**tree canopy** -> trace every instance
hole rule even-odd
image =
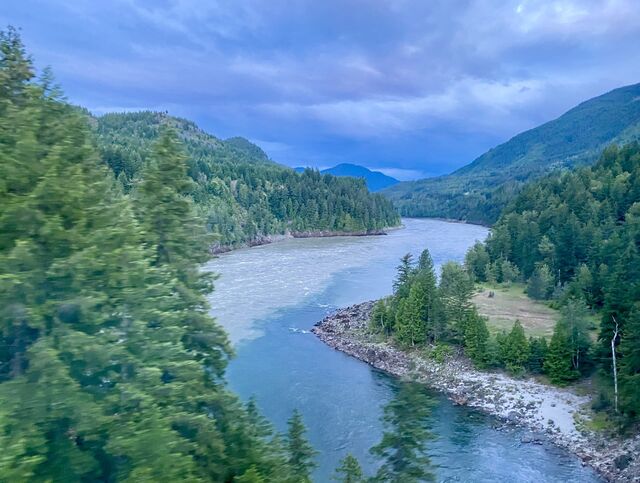
[[[245,139],[235,138],[223,141],[199,129],[194,123],[159,112],[146,111],[134,113],[112,113],[95,118],[86,113],[94,131],[100,156],[111,169],[126,192],[136,189],[148,161],[156,155],[154,143],[161,138],[166,130],[172,130],[184,148],[182,154],[188,175],[193,181],[186,192],[193,200],[208,229],[216,236],[215,245],[230,246],[257,242],[270,235],[290,233],[323,232],[368,233],[399,224],[399,217],[391,203],[381,195],[369,193],[363,180],[352,178],[341,178],[309,169],[301,173],[272,162],[262,150]]]
[[[0,475],[11,481],[233,481],[283,481],[295,474],[281,439],[259,415],[253,403],[245,407],[225,386],[224,373],[231,351],[226,335],[210,315],[205,295],[212,289],[213,276],[201,272],[200,263],[208,254],[208,236],[189,192],[194,183],[187,173],[187,159],[175,134],[168,129],[152,145],[132,191],[127,194],[102,160],[86,116],[66,103],[47,75],[35,80],[34,69],[15,29],[0,33],[0,269]]]

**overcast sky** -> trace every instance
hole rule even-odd
[[[640,0],[289,0],[1,0],[0,22],[22,28],[22,36],[38,67],[50,65],[70,100],[97,113],[145,109],[164,110],[196,121],[204,130],[221,137],[241,135],[262,146],[274,160],[293,166],[326,166],[352,161],[405,179],[446,173],[469,162],[488,149],[525,130],[553,118],[582,101],[623,85],[640,82]]]

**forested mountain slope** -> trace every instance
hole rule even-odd
[[[559,175],[551,175],[526,186],[500,217],[484,247],[477,244],[467,257],[467,265],[478,280],[509,281],[519,274],[528,284],[527,290],[530,296],[545,299],[553,298],[559,306],[577,300],[600,313],[599,344],[595,351],[588,351],[588,339],[576,350],[585,352],[581,355],[586,361],[590,357],[600,367],[607,383],[611,384],[611,339],[616,341],[620,386],[620,409],[634,418],[640,417],[640,144],[634,143],[621,148],[611,147],[606,150],[597,164]],[[576,365],[563,365],[561,375],[569,379],[579,376],[579,371],[588,370],[588,364]],[[567,333],[565,342],[558,344],[558,350],[564,350],[575,341],[575,334]],[[611,387],[608,403],[614,405]],[[566,360],[572,360],[570,351]],[[619,330],[616,337],[616,322]]]
[[[231,246],[259,240],[268,235],[290,232],[370,232],[399,224],[399,217],[389,201],[380,195],[371,195],[362,180],[335,177],[310,170],[300,173],[272,162],[262,150],[245,139],[236,137],[224,141],[206,133],[189,121],[156,112],[109,114],[91,119],[101,156],[127,191],[134,186],[139,173],[149,158],[153,142],[158,139],[163,129],[170,128],[176,131],[186,150],[189,175],[195,182],[190,193],[211,231],[217,234],[219,245]]]
[[[613,143],[621,145],[640,138],[640,83],[620,88],[584,102],[556,119],[518,135],[484,154],[468,165],[449,175],[399,184],[384,191],[404,215],[442,217],[492,224],[498,217],[501,210],[526,181],[537,178],[554,169],[571,168],[593,163],[605,147]]]

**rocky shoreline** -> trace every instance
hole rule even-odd
[[[366,328],[374,302],[370,301],[342,309],[320,321],[312,330],[324,342],[335,349],[357,358],[376,368],[398,377],[408,377],[419,381],[448,396],[454,403],[476,408],[498,418],[506,423],[526,428],[532,432],[525,442],[538,442],[546,439],[576,455],[587,465],[595,469],[606,481],[625,482],[640,482],[640,436],[624,439],[613,439],[586,429],[585,423],[591,416],[590,397],[579,395],[568,389],[554,387],[529,379],[517,379],[500,372],[486,372],[477,370],[459,353],[439,362],[425,355],[424,351],[401,351],[387,342],[382,342],[367,333]]]
[[[385,229],[381,229],[357,231],[346,232],[340,231],[315,231],[289,232],[285,234],[263,235],[260,236],[238,245],[225,245],[215,244],[211,246],[209,250],[212,255],[216,255],[229,252],[237,249],[265,245],[278,242],[289,239],[298,238],[320,238],[346,236],[355,236],[353,237],[387,235],[389,231],[401,228],[402,227],[390,227]]]

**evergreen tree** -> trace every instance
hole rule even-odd
[[[297,483],[311,482],[311,475],[317,464],[313,461],[316,453],[306,439],[305,435],[306,431],[300,412],[296,410],[288,421],[288,431],[286,437],[286,445],[288,457],[288,464],[291,472],[290,481]]]
[[[592,306],[595,304],[594,279],[590,269],[586,264],[581,264],[575,279],[575,284],[576,288],[579,292],[579,296],[585,301],[587,305]]]
[[[432,402],[423,387],[415,383],[404,383],[395,398],[385,406],[382,419],[386,428],[381,442],[370,450],[372,454],[382,459],[383,463],[373,480],[383,482],[409,483],[435,480],[430,460],[427,455],[425,446],[427,441],[434,438],[428,428]]]
[[[510,283],[518,281],[520,274],[519,269],[514,264],[507,260],[503,259],[500,266],[501,276],[501,282],[508,285]]]
[[[401,258],[400,264],[397,268],[397,274],[393,284],[394,294],[400,298],[407,297],[409,290],[409,283],[413,270],[413,257],[409,252]]]
[[[225,388],[222,378],[229,352],[226,337],[208,313],[204,291],[212,286],[201,282],[197,258],[188,258],[205,247],[196,247],[188,229],[193,215],[179,203],[175,206],[186,225],[154,226],[151,214],[135,209],[97,157],[91,132],[83,115],[63,102],[47,75],[40,83],[31,80],[32,67],[14,30],[0,36],[0,181],[0,329],[0,474],[15,481],[229,481],[253,467],[260,473],[277,464],[268,453],[248,450],[253,440],[246,411]],[[160,190],[168,199],[178,200],[177,185],[168,183],[174,191]],[[194,250],[188,253],[179,245],[184,242]],[[161,206],[170,215],[172,201]]]
[[[527,294],[532,298],[538,300],[544,300],[549,298],[553,289],[553,277],[550,272],[549,267],[545,264],[539,264],[536,268],[527,285]]]
[[[375,304],[371,313],[369,324],[370,329],[374,332],[389,335],[393,332],[395,325],[395,316],[390,303],[389,305],[385,299],[380,299]]]
[[[189,442],[183,441],[183,451],[176,449],[180,438],[172,428],[172,420],[153,395],[162,380],[144,382],[151,375],[175,370],[178,385],[195,374],[185,371],[178,377],[178,368],[191,357],[181,350],[179,338],[168,337],[173,315],[165,311],[169,294],[162,289],[149,290],[149,285],[162,281],[161,275],[147,265],[147,253],[141,243],[140,232],[127,201],[113,188],[92,151],[86,127],[71,111],[61,108],[57,99],[43,97],[43,90],[32,89],[39,96],[31,100],[51,124],[43,130],[51,132],[50,145],[7,158],[9,168],[24,155],[34,167],[32,182],[13,194],[11,206],[1,214],[5,221],[11,220],[20,204],[23,216],[30,211],[39,228],[13,226],[11,243],[4,245],[0,259],[3,273],[12,273],[0,291],[6,311],[4,337],[13,341],[14,351],[9,356],[11,369],[0,389],[0,400],[8,412],[6,420],[17,440],[30,433],[42,444],[28,443],[29,451],[39,463],[33,471],[36,479],[98,479],[105,476],[189,478],[198,472],[195,462],[188,453]],[[155,354],[148,345],[164,338],[165,354]],[[15,421],[29,421],[38,427],[38,433],[15,425]],[[136,408],[145,400],[144,420]],[[156,320],[158,325],[151,329],[146,320]],[[30,121],[33,130],[39,128],[34,119]],[[59,112],[57,124],[51,110]],[[168,387],[166,405],[171,399]],[[4,461],[10,467],[16,461]],[[127,459],[117,463],[125,453]]]
[[[578,374],[573,367],[572,362],[573,352],[571,348],[569,331],[565,323],[562,320],[557,322],[547,352],[543,367],[545,374],[547,374],[552,383],[560,385],[565,384],[577,378]]]
[[[431,255],[428,249],[424,249],[421,253],[419,258],[418,265],[417,269],[422,272],[428,274],[432,274],[435,279],[435,270],[433,260]]]
[[[483,242],[477,241],[472,248],[468,250],[465,256],[464,266],[474,281],[482,282],[487,281],[487,272],[491,260]]]
[[[487,363],[489,359],[489,355],[488,344],[490,335],[487,327],[485,318],[481,316],[474,310],[473,313],[468,317],[465,329],[464,340],[464,347],[465,353],[474,363],[477,367],[484,367]]]
[[[361,467],[357,459],[353,455],[349,454],[344,458],[342,459],[339,466],[335,471],[334,480],[343,483],[364,483],[366,480]]]
[[[622,358],[619,371],[621,386],[620,396],[621,400],[621,405],[633,419],[640,417],[640,307],[637,303],[630,313],[627,321],[625,321],[625,332],[623,336],[619,347]]]
[[[467,272],[458,264],[454,262],[448,262],[443,265],[440,279],[439,292],[443,307],[444,315],[451,331],[456,337],[462,340],[464,336],[467,320],[472,313],[473,309],[472,298],[474,290],[474,285]]]
[[[437,292],[436,279],[432,261],[428,250],[424,250],[420,257],[418,265],[411,273],[403,289],[405,292],[408,287],[408,293],[402,298],[399,293],[395,298],[399,301],[395,324],[396,338],[402,344],[409,345],[422,344],[428,339],[433,341],[440,337],[444,331],[441,314],[439,297]]]
[[[427,339],[433,343],[446,336],[446,321],[444,315],[441,298],[438,292],[436,275],[433,260],[427,248],[421,252],[417,269],[415,274],[413,283],[417,285],[421,293],[422,304],[421,315],[424,325]]]
[[[200,264],[208,259],[209,239],[201,219],[197,216],[194,205],[187,195],[192,184],[187,174],[186,158],[174,132],[167,129],[154,147],[153,155],[143,173],[143,177],[135,193],[137,214],[144,232],[145,243],[154,253],[153,265],[171,273],[173,290],[181,297],[189,311],[184,315],[188,330],[185,340],[188,349],[204,361],[214,373],[221,376],[230,352],[225,335],[220,327],[212,321],[208,313],[208,304],[204,295],[213,289],[213,275],[200,269]]]
[[[426,295],[421,284],[415,283],[411,287],[407,298],[401,300],[397,311],[395,324],[396,338],[400,344],[407,346],[414,346],[418,343],[423,343],[426,337],[426,325],[423,312],[427,302],[425,299]]]
[[[154,249],[156,266],[168,265],[174,267],[182,278],[187,276],[179,270],[184,266],[192,267],[194,262],[205,262],[208,258],[208,241],[203,222],[197,217],[195,209],[189,196],[194,188],[194,184],[187,174],[187,159],[176,133],[168,129],[163,131],[159,139],[153,146],[151,158],[142,173],[142,179],[135,191],[136,205],[139,217],[145,230],[147,243]]]
[[[530,336],[529,340],[530,354],[527,364],[527,370],[534,374],[540,374],[543,372],[543,368],[548,348],[546,339],[542,337],[535,338]]]
[[[530,348],[523,328],[519,320],[516,320],[509,334],[504,338],[501,350],[501,360],[508,370],[514,373],[522,373],[530,357]]]
[[[258,470],[254,465],[241,475],[234,478],[234,483],[265,483],[268,481],[263,478]]]

